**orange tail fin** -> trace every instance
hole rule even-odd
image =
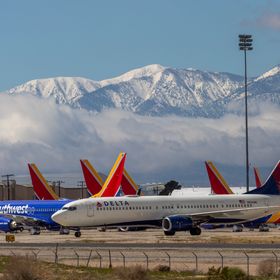
[[[215,194],[233,194],[232,190],[230,188],[224,179],[218,171],[214,165],[211,161],[206,161],[208,162],[205,162],[206,167],[210,183],[212,190]]]
[[[102,190],[103,181],[99,174],[98,173],[90,163],[88,160],[80,160],[84,177],[88,190],[91,195],[94,195],[100,192],[101,188]]]
[[[126,170],[125,168],[124,170],[121,183],[123,193],[126,195],[133,195],[137,194],[138,190],[138,187],[134,181],[130,176]]]
[[[37,167],[34,163],[30,163],[32,164],[28,164],[30,174],[34,191],[38,199],[43,200],[58,200],[59,198],[57,195],[49,185],[46,180],[41,173]]]
[[[120,153],[105,182],[100,192],[93,196],[96,197],[114,197],[120,189],[120,185],[122,180],[124,168],[125,158],[126,160],[126,154],[124,153]]]
[[[256,187],[259,188],[262,186],[262,181],[260,175],[259,169],[255,167],[254,168],[254,173],[255,177]]]

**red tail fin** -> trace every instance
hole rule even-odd
[[[218,171],[214,165],[211,161],[206,161],[208,162],[205,162],[206,167],[210,183],[212,189],[215,194],[233,194],[232,190],[230,188],[224,179]]]
[[[280,195],[280,161],[278,161],[278,162],[264,184],[260,187],[246,193],[255,194],[276,195]]]
[[[102,178],[100,177],[98,173],[93,167],[88,160],[80,160],[84,177],[88,190],[91,195],[95,195],[95,194],[99,193],[102,188],[103,182]]]
[[[119,190],[122,179],[123,172],[124,168],[125,158],[126,160],[126,154],[124,153],[120,153],[105,182],[100,192],[93,196],[96,197],[114,197],[117,193]]]
[[[138,188],[138,187],[131,177],[130,177],[128,173],[124,168],[124,170],[121,183],[123,193],[126,195],[133,195],[137,194]]]
[[[49,185],[46,180],[40,172],[36,165],[33,163],[29,164],[28,165],[34,191],[38,199],[43,200],[58,200],[59,198]]]
[[[258,168],[254,167],[254,173],[255,177],[256,187],[259,188],[262,186],[262,183],[260,175],[259,170]]]

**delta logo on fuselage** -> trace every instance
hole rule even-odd
[[[11,206],[10,204],[5,204],[7,205],[0,206],[0,214],[31,214],[35,212],[35,208],[33,207],[29,207],[29,205],[28,204],[24,205]]]
[[[105,206],[103,207],[114,207],[118,206],[116,207],[125,206],[129,206],[129,202],[127,201],[104,201],[103,204],[99,202],[98,201],[96,205],[97,207],[97,208]]]

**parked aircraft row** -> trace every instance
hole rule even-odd
[[[61,228],[61,226],[52,220],[51,217],[54,213],[71,200],[67,199],[60,199],[55,193],[49,185],[38,169],[35,164],[28,164],[29,169],[35,194],[39,200],[13,201],[0,201],[0,230],[6,232],[22,229],[26,226],[31,227],[31,234],[39,234],[40,228],[44,227],[50,230],[61,230],[62,233],[66,233],[68,229]],[[124,184],[123,191],[126,194],[137,193],[138,188],[126,171],[125,172],[125,176],[121,176],[124,172],[124,163],[126,155],[127,154],[121,153],[113,166],[109,175],[104,183],[96,171],[87,160],[82,160],[81,162],[89,192],[96,197],[111,197],[117,195],[121,184]],[[79,228],[75,227],[74,226],[75,234],[78,238],[80,234]]]
[[[88,161],[81,161],[82,167],[87,185],[93,197],[76,201],[60,200],[48,185],[46,181],[34,164],[30,164],[29,168],[36,195],[44,201],[8,201],[0,203],[0,212],[4,219],[10,219],[10,225],[31,225],[37,228],[42,226],[52,230],[64,229],[67,233],[71,229],[75,230],[75,235],[80,237],[80,228],[87,228],[99,226],[131,226],[162,227],[166,235],[173,235],[176,231],[189,230],[191,234],[201,234],[200,226],[207,224],[215,225],[222,224],[234,224],[250,222],[259,219],[267,220],[273,213],[280,210],[278,190],[280,168],[279,162],[266,182],[257,193],[252,192],[242,195],[228,194],[227,196],[221,195],[198,197],[157,197],[153,196],[145,197],[135,195],[138,188],[124,168],[126,155],[122,152],[118,158],[103,186],[102,179]],[[120,185],[127,196],[119,197],[114,197],[120,189]]]
[[[196,235],[201,233],[200,226],[207,223],[212,225],[246,223],[254,220],[263,218],[267,219],[274,213],[280,211],[280,198],[279,194],[280,178],[280,161],[275,168],[263,186],[244,194],[234,194],[191,197],[157,196],[130,196],[106,198],[99,197],[83,199],[71,202],[66,204],[52,216],[53,220],[62,225],[68,227],[83,227],[87,228],[101,226],[161,226],[166,235],[174,235],[176,231],[189,230],[191,234]]]

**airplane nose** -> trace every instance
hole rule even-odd
[[[64,211],[60,210],[56,212],[55,212],[51,217],[53,221],[63,226],[65,226],[65,220],[66,220]]]

